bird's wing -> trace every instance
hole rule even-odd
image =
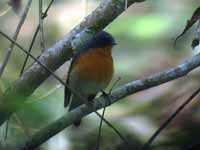
[[[76,53],[75,54],[71,62],[68,72],[67,81],[66,79],[66,84],[69,85],[70,83],[69,84],[70,81],[69,80],[72,68],[74,63],[79,57],[81,52],[85,50],[83,49],[82,49]],[[72,94],[70,90],[66,87],[65,86],[64,95],[64,107],[67,107],[69,105],[71,97],[72,97]]]
[[[65,86],[64,97],[64,107],[67,107],[70,101],[71,96],[72,94],[70,90],[66,87]],[[67,78],[66,84],[70,85],[69,84],[68,81],[70,80],[68,79]],[[69,77],[68,76],[68,78],[69,78]]]
[[[73,58],[68,71],[68,76],[66,82],[67,85],[71,84],[70,83],[70,79],[73,66],[75,64],[76,60],[78,60],[80,56],[80,54],[85,52],[88,48],[87,44],[86,46],[82,47],[78,52],[76,52]],[[64,107],[67,107],[69,105],[72,95],[71,91],[66,87],[65,86],[64,95]]]

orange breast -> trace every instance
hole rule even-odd
[[[111,54],[111,46],[110,49],[104,49],[106,50],[98,49],[90,49],[86,52],[80,55],[79,59],[77,59],[74,63],[72,67],[73,67],[74,71],[78,74],[79,80],[84,80],[90,82],[99,83],[99,86],[107,86],[111,79],[113,75],[114,70],[113,67],[113,62]],[[106,87],[101,87],[104,88]]]

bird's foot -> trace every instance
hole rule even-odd
[[[92,109],[94,112],[93,108],[93,105],[94,101],[93,101],[95,97],[95,95],[90,95],[88,98],[86,105],[90,108],[88,109]]]
[[[102,96],[105,97],[105,98],[108,102],[109,107],[112,103],[110,93],[111,92],[107,93],[106,92],[102,90],[101,93],[102,91]]]

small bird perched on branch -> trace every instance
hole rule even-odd
[[[82,96],[88,100],[88,102],[92,101],[98,93],[107,87],[112,78],[114,70],[113,66],[112,51],[112,47],[116,44],[114,38],[108,33],[104,31],[100,31],[100,32],[96,34],[93,38],[86,43],[79,52],[77,52],[73,58],[68,72],[68,76],[66,82],[66,83],[76,91]],[[83,100],[73,94],[69,89],[65,87],[64,107],[67,107],[69,104],[69,111],[83,104],[84,102]],[[82,120],[78,120],[73,124],[76,126],[80,125],[81,121]]]

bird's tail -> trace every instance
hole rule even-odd
[[[70,90],[66,87],[65,86],[64,97],[64,107],[67,107],[70,102],[71,96],[72,94]]]
[[[72,98],[69,108],[69,112],[70,111],[78,107],[84,103],[83,100],[82,100],[79,98],[73,95]]]
[[[69,104],[71,99],[71,102],[71,103],[69,107],[68,111],[70,111],[75,108],[84,103],[78,98],[72,95],[71,91],[67,88],[65,86],[64,97],[64,107],[67,107]],[[78,120],[74,122],[74,126],[76,127],[80,126],[81,122],[81,120]],[[72,97],[72,101],[71,98],[71,96]]]
[[[81,99],[73,95],[72,98],[72,99],[71,103],[69,107],[69,111],[70,111],[78,107],[84,103]],[[78,120],[74,122],[74,126],[76,127],[80,126],[81,122],[81,118],[80,120]]]

